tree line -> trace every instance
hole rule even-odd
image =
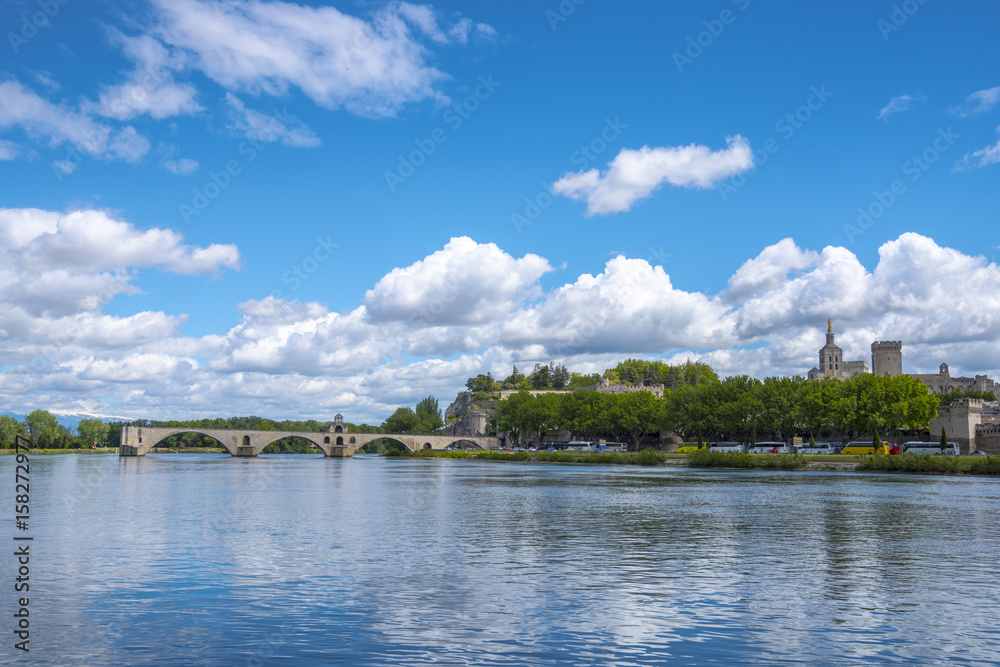
[[[891,377],[860,374],[844,380],[808,381],[801,377],[757,379],[744,375],[714,381],[695,374],[678,386],[665,389],[662,397],[647,391],[613,394],[584,390],[534,396],[526,389],[499,402],[493,418],[496,433],[508,433],[516,441],[539,439],[550,430],[565,430],[584,440],[606,437],[638,443],[648,436],[668,431],[688,441],[731,440],[746,442],[789,439],[797,435],[819,437],[837,433],[849,439],[866,434],[885,438],[899,430],[916,431],[927,429],[935,415],[939,399],[920,381],[907,375]]]

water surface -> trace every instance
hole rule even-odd
[[[999,664],[1000,479],[805,472],[726,472],[679,469],[396,459],[362,456],[340,461],[305,455],[269,455],[243,460],[221,455],[153,455],[136,459],[107,456],[32,456],[31,663],[92,665],[431,664],[437,665],[860,664]],[[13,457],[1,457],[3,538],[13,545]],[[0,612],[12,619],[14,563],[8,556],[2,562]],[[7,621],[0,658],[18,659]]]

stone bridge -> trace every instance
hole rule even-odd
[[[296,432],[226,429],[204,429],[192,427],[157,427],[127,426],[123,428],[119,456],[144,456],[159,442],[171,435],[190,432],[202,434],[217,440],[235,457],[256,457],[268,445],[278,440],[292,436],[303,438],[317,445],[326,457],[341,458],[350,457],[367,443],[382,438],[396,441],[412,452],[423,449],[442,450],[452,445],[488,449],[498,446],[498,438],[491,436],[465,436],[350,433],[332,430],[317,432]]]

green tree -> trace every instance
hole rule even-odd
[[[412,408],[406,407],[398,407],[391,416],[384,421],[380,429],[382,433],[413,433],[417,430],[417,426],[420,422],[420,418],[415,414]]]
[[[600,383],[602,377],[600,373],[584,374],[573,372],[570,377],[569,381],[568,388],[573,389],[580,389],[586,387],[591,387]]]
[[[25,416],[24,420],[25,428],[30,435],[32,440],[32,446],[50,447],[55,443],[58,434],[57,430],[58,424],[56,417],[46,410],[37,409]]]
[[[507,390],[519,390],[523,388],[529,388],[528,381],[526,377],[519,371],[516,365],[514,365],[511,374],[501,382],[501,388]]]
[[[551,374],[551,383],[553,388],[558,389],[566,388],[570,384],[571,375],[565,364],[554,368]]]
[[[0,445],[14,445],[16,435],[23,432],[23,428],[19,424],[16,419],[8,415],[0,415]]]
[[[528,379],[531,388],[536,390],[552,388],[550,366],[537,363],[534,370]]]
[[[420,421],[420,432],[427,433],[431,433],[440,429],[444,426],[442,415],[438,400],[431,395],[417,403],[415,410],[416,415]]]
[[[490,373],[485,374],[480,374],[473,378],[469,378],[466,384],[467,389],[473,393],[492,393],[498,390],[498,383],[492,377]]]
[[[101,447],[105,446],[109,430],[109,425],[100,420],[96,419],[84,419],[77,425],[77,430],[85,446],[97,445]]]

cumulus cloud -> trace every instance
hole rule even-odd
[[[179,236],[165,230],[139,230],[102,212],[51,213],[20,209],[0,211],[0,249],[12,248],[0,264],[0,351],[8,367],[0,376],[0,399],[7,405],[54,408],[101,404],[109,396],[116,402],[104,412],[159,417],[213,414],[265,414],[277,417],[323,417],[341,412],[353,421],[380,422],[398,405],[410,405],[431,393],[445,401],[471,376],[488,371],[503,377],[514,363],[526,369],[536,362],[559,361],[580,372],[600,371],[627,356],[655,357],[679,364],[688,358],[709,363],[721,374],[802,375],[813,365],[830,317],[847,359],[867,359],[872,340],[903,340],[905,371],[926,372],[946,360],[955,374],[988,373],[996,377],[1000,368],[1000,267],[911,232],[881,246],[875,267],[866,267],[851,251],[835,245],[812,251],[786,238],[764,248],[734,271],[725,290],[716,294],[679,289],[662,267],[620,256],[608,260],[600,273],[578,275],[548,290],[537,281],[552,269],[547,260],[531,254],[517,259],[496,246],[461,237],[407,266],[388,271],[365,295],[364,305],[340,314],[323,305],[268,297],[239,303],[241,322],[228,330],[196,338],[182,336],[183,314],[139,312],[124,318],[100,312],[111,297],[134,290],[134,272],[148,266],[168,271],[209,273],[235,266],[239,257],[217,249],[187,247]],[[143,261],[143,250],[154,246],[167,251]],[[107,257],[101,261],[95,239],[103,239]]]
[[[664,183],[686,188],[695,187],[705,189],[713,188],[717,182],[748,170],[755,164],[749,142],[740,135],[726,137],[727,148],[713,151],[707,146],[693,144],[686,146],[649,148],[645,146],[639,150],[623,149],[608,166],[604,174],[596,169],[565,175],[552,186],[552,193],[587,202],[587,215],[616,213],[629,210],[635,202],[649,197]]]
[[[891,98],[888,104],[879,111],[878,119],[883,120],[887,119],[889,115],[909,110],[915,99],[912,95],[903,95]]]
[[[1000,86],[992,88],[981,90],[972,93],[968,96],[963,104],[949,109],[949,112],[953,115],[962,118],[987,112],[1000,101]]]
[[[546,260],[532,253],[517,260],[493,244],[479,244],[466,236],[453,239],[441,250],[407,267],[394,269],[365,294],[365,303],[370,321],[381,322],[393,320],[406,321],[416,326],[451,324],[478,324],[501,319],[525,299],[538,293],[536,281],[552,268]]]

